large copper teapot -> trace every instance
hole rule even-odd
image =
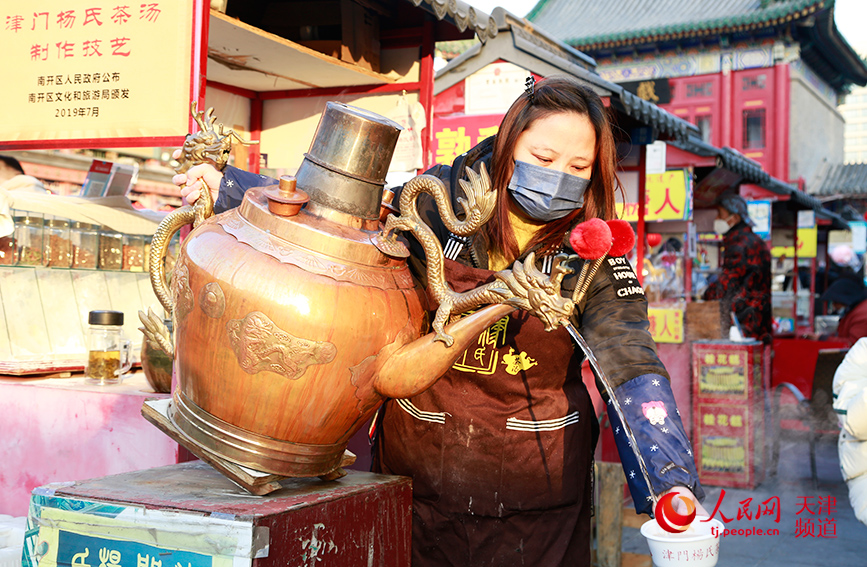
[[[511,274],[471,293],[455,294],[444,284],[442,251],[416,215],[414,199],[421,192],[443,195],[441,183],[424,175],[411,181],[401,198],[402,215],[390,215],[384,227],[380,222],[384,179],[401,127],[387,119],[347,105],[329,102],[296,178],[282,177],[278,185],[249,189],[240,207],[207,219],[210,195],[166,218],[155,236],[151,254],[151,277],[155,292],[174,319],[174,345],[157,335],[154,340],[173,353],[176,381],[168,417],[188,447],[255,470],[285,476],[326,476],[340,468],[347,443],[387,397],[410,397],[429,387],[486,327],[527,300]],[[443,217],[452,219],[456,233],[471,233],[490,217],[496,197],[483,171],[465,183],[464,219],[458,220],[446,202]],[[430,292],[439,305],[429,335],[428,300],[409,272],[406,248],[395,235],[398,230],[412,230],[428,251]],[[166,243],[182,224],[195,220],[198,225],[183,241],[168,287],[162,269]],[[495,303],[451,323],[451,316],[487,303]]]

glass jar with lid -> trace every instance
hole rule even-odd
[[[72,265],[72,245],[70,227],[70,223],[67,219],[56,217],[45,219],[44,244],[44,249],[45,265],[49,267],[62,268],[70,268]]]
[[[144,271],[144,257],[145,237],[137,235],[125,235],[123,242],[123,255],[122,270],[129,271],[140,272]]]
[[[103,270],[120,270],[122,267],[123,253],[123,236],[124,235],[104,225],[99,231],[99,268]]]
[[[97,265],[99,250],[99,234],[97,225],[81,222],[73,222],[71,229],[72,253],[72,267],[79,269],[96,269]]]
[[[87,341],[89,354],[85,373],[87,381],[102,385],[119,383],[122,375],[131,368],[131,342],[123,336],[124,313],[119,311],[98,310],[89,312],[88,321],[89,326]]]
[[[44,256],[43,252],[44,246],[44,220],[41,214],[29,212],[24,212],[19,216],[15,217],[15,237],[17,256],[17,266],[44,266]]]

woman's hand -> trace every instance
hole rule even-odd
[[[710,515],[706,510],[699,502],[691,490],[684,486],[676,486],[662,494],[674,493],[693,502],[696,508],[696,516],[708,516]],[[686,515],[688,511],[686,504],[679,498],[673,498],[672,501],[675,511],[679,514]]]
[[[191,205],[199,198],[202,187],[202,181],[206,184],[210,190],[214,201],[216,201],[223,174],[212,165],[206,163],[191,167],[186,173],[177,174],[172,178],[172,182],[180,187],[182,197],[184,198],[185,202]],[[179,149],[173,153],[173,158],[177,159],[180,155],[181,150]]]

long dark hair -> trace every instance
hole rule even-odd
[[[621,185],[615,171],[616,149],[607,111],[599,96],[590,88],[568,77],[551,76],[536,83],[531,103],[527,93],[522,94],[511,106],[502,120],[495,142],[491,162],[492,186],[498,190],[498,202],[493,218],[484,227],[489,244],[509,258],[517,258],[520,252],[509,221],[509,201],[507,187],[514,170],[514,154],[518,138],[534,121],[558,112],[574,112],[588,117],[594,128],[596,136],[595,158],[589,186],[585,194],[584,205],[563,218],[548,223],[530,242],[530,246],[541,245],[542,252],[549,252],[558,248],[563,241],[563,237],[580,218],[587,219],[595,217],[608,220],[615,217],[615,189]]]

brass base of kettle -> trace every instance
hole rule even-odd
[[[263,496],[284,487],[279,483],[292,477],[264,472],[252,469],[227,460],[205,448],[179,430],[174,424],[171,418],[173,400],[165,398],[147,398],[141,410],[142,416],[179,444],[201,460],[207,463],[234,483],[251,494]],[[348,474],[342,469],[356,462],[356,457],[352,452],[345,450],[338,468],[319,476],[323,481],[333,481]]]
[[[175,390],[169,410],[169,417],[176,428],[196,444],[225,460],[256,470],[288,477],[310,477],[327,475],[341,466],[347,444],[313,445],[281,440],[248,431],[217,418],[194,403],[181,390]]]

